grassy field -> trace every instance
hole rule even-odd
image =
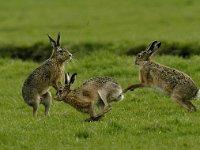
[[[60,102],[52,101],[50,117],[46,118],[43,113],[44,108],[40,105],[39,116],[35,119],[32,118],[32,110],[23,101],[21,95],[21,87],[26,76],[39,64],[31,62],[23,62],[19,60],[0,59],[0,85],[2,85],[0,88],[0,112],[1,116],[0,123],[0,145],[1,149],[99,149],[188,149],[199,149],[199,138],[200,134],[199,127],[200,104],[198,100],[193,102],[197,106],[198,111],[194,113],[189,113],[170,99],[169,97],[158,93],[150,89],[142,89],[127,93],[124,100],[120,102],[112,104],[112,111],[109,112],[101,122],[88,123],[83,121],[88,116],[77,111],[66,104]],[[132,64],[132,57],[126,56],[121,56],[103,50],[101,51],[93,52],[90,56],[78,59],[66,65],[66,70],[70,72],[78,72],[77,81],[73,87],[76,87],[89,78],[94,76],[105,75],[115,77],[124,88],[131,83],[138,83],[138,67]],[[195,65],[200,63],[200,56],[195,56],[190,59],[182,59],[177,57],[167,56],[155,56],[155,60],[163,64],[180,69],[188,74],[200,85],[199,79],[200,71],[199,66]]]
[[[1,22],[0,27],[0,43],[4,45],[32,45],[37,42],[42,42],[47,43],[48,41],[46,34],[48,33],[56,36],[59,31],[61,32],[63,42],[76,43],[86,42],[93,43],[91,42],[104,43],[110,42],[120,46],[126,42],[132,45],[137,44],[144,44],[144,42],[150,42],[156,39],[168,42],[178,42],[182,43],[187,42],[199,42],[200,40],[199,34],[200,34],[199,28],[200,20],[198,14],[200,10],[200,0],[170,0],[166,1],[154,0],[153,1],[143,0],[139,1],[135,0],[114,1],[100,0],[91,1],[93,0],[78,0],[74,1],[70,0],[61,0],[53,1],[43,0],[39,1],[29,0],[5,1],[1,0],[0,11],[0,18]]]
[[[200,35],[199,25],[200,23],[199,13],[200,7],[200,1],[196,0],[171,0],[165,1],[155,0],[151,1],[145,0],[126,0],[122,1],[110,0],[83,0],[60,0],[54,1],[42,0],[38,1],[30,0],[14,0],[6,1],[0,0],[1,3],[0,8],[0,49],[3,47],[15,47],[31,46],[40,42],[46,44],[50,44],[46,35],[48,33],[54,37],[61,31],[61,43],[64,45],[83,45],[86,43],[85,48],[77,46],[77,49],[73,49],[74,55],[74,61],[65,64],[66,71],[78,73],[77,80],[73,87],[77,87],[87,79],[96,76],[110,76],[115,77],[124,88],[133,83],[139,82],[138,77],[138,66],[133,65],[133,56],[127,56],[124,49],[119,49],[119,47],[134,47],[138,45],[146,45],[155,40],[169,43],[178,42],[179,44],[192,43],[194,47],[199,47]],[[142,89],[127,93],[123,101],[112,104],[112,110],[106,114],[102,121],[89,123],[83,121],[89,116],[76,111],[68,105],[61,102],[52,101],[50,117],[44,117],[44,107],[40,106],[38,117],[35,120],[32,116],[32,110],[23,101],[21,94],[21,88],[25,79],[40,63],[7,58],[0,58],[0,149],[4,150],[11,149],[19,150],[24,149],[39,149],[43,150],[48,149],[65,149],[69,150],[84,149],[102,150],[133,149],[166,150],[170,149],[179,150],[189,149],[198,150],[200,142],[199,118],[200,114],[200,102],[196,101],[192,102],[197,106],[198,111],[194,113],[189,113],[180,106],[171,100],[168,96],[158,93],[151,89]],[[175,56],[163,56],[155,55],[153,59],[160,63],[183,71],[192,77],[199,87],[200,85],[200,56],[195,55],[190,58],[186,59]],[[54,96],[56,91],[51,89]],[[98,50],[94,50],[97,46]]]

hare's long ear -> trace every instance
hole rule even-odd
[[[60,46],[60,32],[58,33],[57,42],[57,46]]]
[[[53,48],[56,47],[56,43],[54,39],[49,35],[47,34],[49,38],[51,45]]]
[[[73,84],[76,79],[77,73],[75,73],[71,76],[70,83],[71,84]]]
[[[70,80],[69,73],[65,73],[65,79],[64,77],[65,83],[65,85],[69,84]]]
[[[145,51],[151,55],[161,46],[161,43],[156,41],[153,42],[147,47]]]

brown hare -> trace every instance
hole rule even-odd
[[[76,78],[77,73],[74,73],[70,78],[68,74],[65,74],[65,85],[63,89],[59,92],[57,94],[55,98],[55,100],[59,101],[63,101],[69,104],[80,112],[87,113],[91,116],[90,117],[84,121],[96,121],[100,119],[104,116],[104,113],[109,112],[107,111],[111,110],[109,103],[113,101],[118,101],[123,99],[122,90],[121,86],[118,84],[116,80],[110,77],[98,77],[92,78],[83,83],[79,88],[73,90],[70,88],[71,86],[74,82]],[[98,108],[98,114],[95,114],[95,106],[99,107]]]
[[[51,93],[48,90],[50,86],[53,86],[55,89],[57,91],[62,88],[61,81],[61,79],[64,73],[64,61],[72,59],[72,55],[68,50],[61,47],[60,44],[60,34],[59,32],[57,39],[57,41],[55,41],[48,35],[52,48],[53,46],[53,51],[51,57],[47,60],[40,66],[33,71],[27,78],[24,83],[22,89],[22,95],[24,99],[24,100],[29,106],[33,107],[33,116],[37,116],[37,111],[39,104],[43,104],[45,107],[45,115],[47,116],[49,112],[50,106]]]
[[[162,91],[170,95],[174,100],[185,108],[190,111],[196,111],[196,107],[189,101],[193,99],[200,97],[200,91],[197,87],[194,82],[189,76],[182,72],[172,68],[170,68],[154,62],[150,60],[150,56],[161,46],[161,42],[154,41],[148,46],[146,50],[139,53],[136,58],[135,63],[137,65],[139,65],[140,69],[139,74],[140,72],[139,78],[140,76],[140,82],[139,84],[135,84],[128,87],[123,91],[124,93],[130,90],[132,91],[137,88],[147,87],[151,87]]]

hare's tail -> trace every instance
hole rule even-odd
[[[200,99],[200,89],[199,89],[196,96],[196,99]]]

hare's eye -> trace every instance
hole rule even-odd
[[[63,53],[63,51],[61,50],[59,50],[58,53]]]
[[[141,58],[141,55],[138,55],[138,58]]]
[[[63,91],[63,89],[60,89],[58,91],[60,95]]]

